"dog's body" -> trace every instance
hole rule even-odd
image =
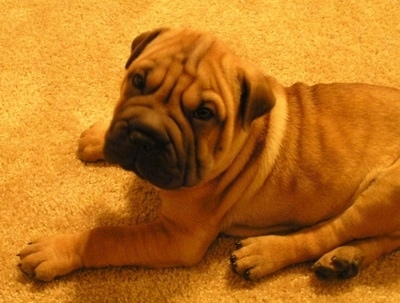
[[[40,239],[20,252],[22,270],[42,280],[48,280],[81,267],[96,267],[112,265],[139,265],[156,267],[190,265],[199,262],[212,241],[221,232],[248,238],[236,244],[236,250],[230,258],[234,271],[246,278],[256,279],[292,264],[320,258],[312,268],[321,277],[350,277],[356,274],[360,265],[367,265],[380,256],[400,247],[400,90],[361,84],[326,84],[309,86],[299,83],[285,89],[273,78],[264,76],[252,66],[237,58],[221,43],[210,35],[187,30],[167,30],[161,29],[141,35],[134,40],[120,99],[110,125],[98,124],[83,133],[80,142],[79,156],[82,160],[91,162],[104,158],[136,173],[157,187],[162,201],[161,214],[155,222],[130,227],[101,227],[75,235],[63,235]]]

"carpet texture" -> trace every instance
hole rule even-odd
[[[158,199],[149,186],[118,168],[104,164],[84,165],[76,157],[77,140],[82,131],[97,120],[110,118],[119,92],[119,86],[132,39],[141,32],[161,26],[194,28],[212,32],[223,40],[237,53],[255,63],[263,71],[274,76],[287,86],[299,80],[310,84],[318,82],[363,82],[400,87],[400,2],[395,0],[368,1],[364,0],[321,1],[275,0],[206,0],[104,0],[100,1],[90,0],[1,0],[0,5],[0,87],[1,91],[0,114],[0,258],[0,302],[241,302],[400,302],[400,252],[383,257],[350,281],[326,282],[317,280],[309,269],[310,263],[293,266],[256,282],[245,282],[231,273],[228,257],[233,248],[233,238],[218,238],[197,267],[154,270],[131,267],[94,270],[80,270],[49,283],[39,283],[28,278],[18,270],[16,253],[29,241],[43,235],[74,232],[100,225],[129,224],[151,220],[157,213]]]

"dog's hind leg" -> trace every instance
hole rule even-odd
[[[323,255],[312,267],[317,276],[324,279],[339,278],[347,279],[356,276],[361,266],[366,266],[370,264],[381,256],[400,248],[400,231],[388,235],[352,242],[347,245],[339,247]]]
[[[348,259],[357,265],[366,265],[384,253],[395,249],[399,246],[400,216],[400,163],[398,159],[394,164],[384,169],[377,170],[370,175],[355,195],[353,204],[341,214],[331,219],[301,230],[295,233],[281,236],[271,235],[249,238],[242,241],[237,245],[237,249],[230,258],[232,266],[235,272],[249,279],[256,279],[292,264],[318,259],[325,254],[331,252],[323,260],[321,267],[317,264],[314,268],[316,272],[321,272],[335,255],[335,247],[340,252],[340,256],[347,254],[352,255]],[[351,249],[337,248],[356,241]],[[341,266],[339,259],[336,265]],[[352,276],[351,271],[347,275]]]

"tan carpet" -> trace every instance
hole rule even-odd
[[[100,224],[129,224],[151,219],[157,211],[157,199],[149,187],[122,170],[102,164],[85,166],[76,157],[77,138],[84,129],[97,120],[110,117],[114,102],[118,99],[119,84],[131,41],[140,32],[160,26],[191,27],[213,32],[238,53],[256,63],[265,72],[273,75],[287,85],[299,80],[307,82],[358,81],[400,87],[400,2],[395,0],[292,1],[232,0],[211,1],[207,0],[87,0],[1,0],[0,5],[0,200],[0,258],[0,302],[272,302],[400,302],[400,253],[395,253],[379,260],[353,280],[330,283],[318,281],[309,270],[309,264],[295,266],[254,283],[245,282],[232,274],[227,259],[233,247],[233,239],[217,239],[201,264],[195,267],[158,270],[130,268],[82,270],[47,284],[32,281],[18,271],[16,253],[29,241],[37,236],[87,229]]]

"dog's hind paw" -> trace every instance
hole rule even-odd
[[[352,246],[343,246],[338,248],[337,248],[321,257],[311,268],[319,278],[324,279],[333,279],[337,278],[346,279],[352,278],[358,274],[362,259],[362,253],[360,249]]]

